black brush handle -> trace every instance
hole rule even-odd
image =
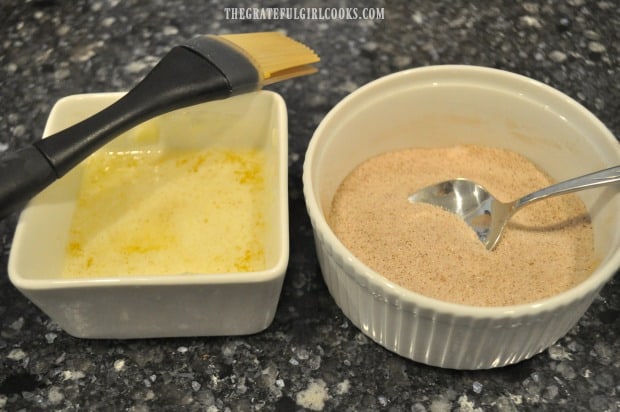
[[[210,100],[225,98],[231,94],[227,79],[219,70],[203,57],[184,47],[176,47],[170,51],[140,83],[120,99],[105,109],[71,127],[35,143],[36,147],[46,156],[56,171],[59,178],[96,150],[120,134],[153,117],[179,108]]]
[[[29,146],[18,151],[5,153],[0,159],[0,218],[5,217],[18,208],[22,207],[28,200],[57,179],[56,173],[47,159],[35,146]]]
[[[96,150],[120,134],[153,117],[176,109],[208,101],[221,99],[257,88],[259,82],[257,70],[251,63],[237,52],[206,36],[202,36],[187,45],[173,48],[140,83],[120,99],[100,112],[68,128],[37,142],[32,146],[15,153],[9,153],[0,157],[0,219],[5,217],[58,178],[61,177]],[[232,58],[235,63],[234,76],[228,77],[229,73],[224,72],[218,61],[230,62]]]

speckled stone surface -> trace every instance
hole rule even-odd
[[[302,194],[301,173],[305,149],[314,129],[330,108],[358,86],[383,75],[410,67],[448,63],[485,65],[514,71],[543,81],[575,98],[601,119],[616,136],[620,136],[620,8],[615,0],[514,1],[375,1],[371,5],[385,8],[383,20],[226,20],[225,5],[213,0],[187,1],[98,0],[94,1],[4,0],[0,4],[0,152],[14,150],[39,138],[51,107],[59,97],[75,93],[125,90],[135,84],[170,47],[197,34],[280,29],[315,48],[323,58],[319,75],[271,86],[285,98],[289,112],[290,142],[290,262],[274,323],[265,331],[252,336],[121,341],[76,339],[65,333],[11,285],[5,272],[17,215],[0,222],[0,410],[112,410],[289,411],[309,409],[332,411],[380,410],[397,411],[515,411],[519,410],[612,411],[620,410],[620,280],[617,276],[608,284],[577,326],[548,350],[517,365],[489,371],[463,372],[430,367],[396,356],[370,341],[345,318],[325,288],[317,263]],[[301,2],[280,0],[270,6],[291,7]],[[326,7],[321,1],[307,1],[305,6]]]

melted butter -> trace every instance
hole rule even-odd
[[[264,250],[266,197],[265,188],[265,154],[258,150],[226,150],[210,149],[204,151],[120,152],[98,153],[90,157],[85,165],[83,179],[66,249],[63,277],[87,277],[190,273],[224,273],[261,270],[265,268]]]

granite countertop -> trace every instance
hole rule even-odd
[[[308,141],[321,119],[340,99],[364,83],[391,72],[424,65],[454,63],[482,65],[506,69],[538,79],[570,95],[597,115],[616,136],[620,136],[620,38],[620,9],[614,0],[579,0],[526,2],[498,1],[376,1],[367,3],[384,8],[384,20],[227,20],[225,7],[215,0],[187,1],[94,0],[90,1],[4,0],[0,5],[0,152],[17,149],[39,138],[52,105],[62,96],[76,93],[126,90],[136,83],[170,47],[197,34],[280,29],[316,49],[322,57],[320,74],[269,87],[282,95],[289,106],[290,261],[275,320],[266,331],[251,336],[129,340],[84,340],[69,336],[12,286],[7,277],[7,261],[17,218],[16,214],[0,222],[0,410],[176,410],[235,411],[258,410],[352,410],[429,411],[517,410],[618,411],[620,407],[620,278],[615,276],[577,325],[547,351],[517,365],[486,371],[452,371],[426,366],[400,357],[373,343],[349,322],[331,298],[322,279],[314,251],[312,234],[302,195],[302,165]],[[280,0],[275,7],[292,7],[299,2]],[[307,1],[306,6],[320,7],[323,2]]]

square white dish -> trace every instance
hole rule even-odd
[[[84,338],[128,338],[235,335],[256,333],[268,327],[273,320],[288,262],[288,138],[286,105],[277,93],[261,91],[218,101],[206,103],[168,113],[152,120],[158,124],[161,141],[170,147],[201,148],[216,145],[232,148],[262,148],[267,153],[266,184],[271,201],[266,216],[265,269],[260,271],[229,273],[182,273],[171,275],[116,276],[93,278],[62,278],[61,273],[71,220],[76,204],[82,170],[80,165],[35,197],[21,212],[10,253],[8,269],[10,282],[72,336]],[[51,111],[44,133],[48,136],[89,116],[109,105],[120,97],[122,93],[99,93],[68,96],[58,101]],[[137,141],[131,129],[101,149],[130,150]],[[179,125],[192,125],[181,134],[174,134]]]

